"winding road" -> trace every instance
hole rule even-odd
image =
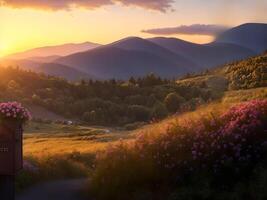
[[[82,197],[78,193],[86,186],[87,180],[88,179],[75,179],[73,180],[66,180],[50,182],[45,183],[37,185],[32,187],[20,194],[16,196],[16,200],[89,200]]]

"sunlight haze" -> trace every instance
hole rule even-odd
[[[191,0],[187,1],[183,0],[174,2],[166,1],[164,12],[157,7],[155,8],[150,5],[141,4],[133,5],[129,4],[115,3],[111,5],[94,5],[90,7],[58,8],[55,10],[37,5],[32,5],[30,3],[11,5],[4,3],[0,7],[0,57],[17,52],[42,46],[54,45],[68,43],[76,43],[88,41],[102,44],[106,44],[129,36],[137,36],[147,38],[161,36],[152,34],[144,33],[141,30],[170,27],[175,27],[183,25],[200,24],[214,24],[225,25],[229,27],[235,26],[247,22],[266,22],[267,18],[265,11],[267,8],[267,3],[263,0],[250,1],[246,0],[240,4],[241,0],[230,1],[222,0],[210,1]],[[170,37],[176,37],[181,39],[198,43],[207,43],[213,40],[213,36],[209,35],[203,35],[174,34],[163,36]]]

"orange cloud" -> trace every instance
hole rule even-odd
[[[109,5],[113,5],[118,3],[125,6],[134,6],[141,7],[146,9],[155,10],[163,12],[165,12],[172,9],[172,6],[173,0],[0,0],[0,6],[5,6],[15,8],[29,8],[49,10],[70,10],[74,8],[81,7],[87,9],[93,9]]]

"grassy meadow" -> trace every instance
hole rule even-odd
[[[103,149],[107,145],[113,143],[121,139],[129,139],[133,137],[133,134],[130,132],[117,130],[113,128],[95,127],[84,126],[74,125],[64,125],[52,123],[47,124],[41,123],[31,122],[25,127],[24,142],[24,154],[27,156],[52,155],[59,154],[63,154],[75,152],[86,153],[94,153],[98,151]]]

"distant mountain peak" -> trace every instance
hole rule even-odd
[[[262,53],[263,51],[267,50],[267,24],[263,23],[246,23],[233,28],[223,33],[216,38],[215,42],[231,43],[234,44],[242,46],[252,50],[258,53]]]
[[[89,50],[100,46],[100,44],[89,42],[85,42],[81,43],[68,43],[60,45],[48,46],[40,47],[32,49],[26,51],[13,54],[6,57],[8,59],[29,59],[35,57],[41,57],[60,56],[66,56],[75,53]]]
[[[237,28],[249,26],[258,26],[267,25],[267,23],[260,23],[248,22],[250,23],[245,23],[235,27],[233,28]]]
[[[256,53],[249,49],[236,44],[232,44],[219,42],[214,43],[214,42],[207,44],[199,44],[188,42],[180,39],[174,38],[156,37],[148,39],[148,40],[166,48],[175,53],[181,55],[194,62],[200,65],[200,69],[203,69],[213,67],[237,60],[249,57],[256,54]]]
[[[140,37],[130,36],[131,37],[127,37],[111,43],[106,46],[116,46],[118,44],[122,44],[126,43],[128,44],[130,43],[135,44],[144,43],[148,42],[144,39]]]

